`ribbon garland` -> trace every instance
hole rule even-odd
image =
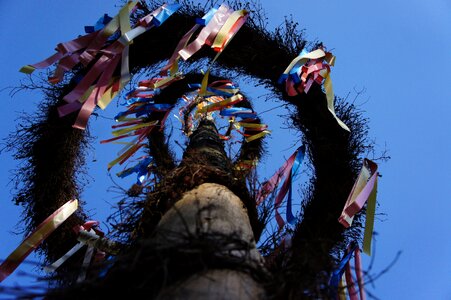
[[[211,68],[222,52],[246,21],[249,13],[245,10],[232,11],[228,6],[223,4],[215,12],[206,26],[201,31],[195,40],[183,48],[178,53],[184,60],[188,59],[198,51],[205,45],[210,45],[218,53],[212,61],[202,80],[199,95],[202,96],[206,95],[206,90],[208,83],[208,79]]]
[[[352,242],[348,247],[346,251],[344,256],[340,262],[338,266],[332,273],[329,283],[331,287],[331,298],[336,299],[346,299],[345,286],[347,289],[350,300],[365,300],[366,296],[364,288],[364,281],[361,263],[360,250],[356,242]],[[352,274],[351,259],[354,253],[354,267],[358,285],[359,289],[359,293],[357,293],[354,280]],[[345,284],[342,284],[344,280]]]
[[[367,202],[366,218],[363,245],[363,252],[371,256],[371,245],[374,222],[375,207],[376,203],[377,185],[378,174],[377,169],[378,167],[376,163],[368,159],[364,159],[361,170],[357,179],[346,202],[340,217],[339,216],[339,221],[346,229],[352,225],[352,221],[356,213],[360,211]]]
[[[245,142],[250,142],[263,137],[270,133],[266,124],[261,124],[257,115],[252,109],[233,106],[245,100],[244,96],[239,93],[239,88],[232,82],[228,80],[220,80],[210,83],[205,89],[204,96],[200,96],[202,88],[202,84],[189,84],[193,88],[198,88],[198,93],[196,98],[190,100],[186,94],[183,99],[187,99],[188,104],[180,110],[180,115],[181,119],[191,105],[195,101],[200,102],[197,106],[196,117],[200,114],[211,113],[215,111],[219,111],[220,116],[227,117],[232,127],[245,137]],[[220,135],[221,139],[226,140],[230,139],[230,129],[226,135]],[[187,128],[184,132],[192,132],[191,128]],[[256,165],[252,162],[241,166],[250,165]],[[237,116],[243,120],[236,122]],[[192,127],[192,123],[185,125]]]
[[[34,250],[53,232],[78,209],[78,200],[74,199],[67,202],[47,218],[29,235],[23,241],[7,258],[0,266],[0,282],[7,278],[26,258],[30,253]]]
[[[118,157],[108,164],[108,170],[118,163],[121,165],[126,161],[140,149],[148,146],[144,141],[151,132],[157,125],[163,130],[165,121],[174,105],[163,103],[154,103],[153,99],[156,89],[155,87],[161,79],[153,79],[139,82],[138,87],[134,90],[128,93],[126,104],[128,105],[127,110],[116,115],[114,119],[122,124],[111,126],[115,129],[112,133],[115,137],[110,139],[101,141],[102,144],[116,141],[123,138],[136,137],[133,141],[125,143],[125,147],[118,153]],[[137,182],[141,186],[144,182],[146,177],[149,173],[148,167],[150,163],[151,157],[148,157],[131,168],[127,168],[116,175],[122,178],[137,172],[138,177]],[[156,119],[148,121],[149,117],[155,114],[157,114]],[[135,117],[128,117],[133,114]]]
[[[277,195],[274,203],[275,213],[275,217],[279,227],[279,231],[285,226],[285,222],[278,211],[278,209],[281,205],[283,200],[289,191],[287,202],[287,210],[286,214],[287,222],[294,224],[296,220],[292,213],[291,205],[292,203],[292,194],[291,189],[293,177],[296,177],[299,171],[299,167],[302,162],[305,155],[305,146],[303,145],[295,151],[278,171],[262,186],[257,195],[256,200],[257,207],[268,197],[268,195],[274,191],[282,180],[285,179]]]
[[[199,27],[210,22],[214,15],[216,15],[217,9],[212,9],[202,18],[203,22],[198,22],[189,32],[185,34],[179,42],[173,54],[166,65],[161,69],[160,74],[169,76],[158,78],[153,78],[139,82],[138,87],[127,95],[127,100],[128,109],[115,117],[117,122],[126,122],[120,125],[113,126],[113,128],[131,125],[134,126],[112,132],[117,136],[111,139],[100,142],[105,143],[132,136],[139,135],[133,142],[127,143],[124,149],[119,152],[120,156],[108,164],[108,169],[119,163],[123,163],[141,148],[147,146],[142,142],[156,125],[156,123],[144,123],[145,119],[149,117],[152,112],[166,112],[158,121],[161,130],[163,130],[165,121],[174,105],[161,103],[153,103],[152,99],[156,90],[165,88],[175,81],[181,79],[182,77],[178,70],[178,61],[180,56],[179,52],[186,46],[190,38]],[[138,174],[137,183],[141,185],[144,181],[145,175],[149,173],[148,169],[150,157],[147,158],[137,163],[134,167],[128,168],[117,174],[120,177],[124,177],[134,173]],[[135,114],[135,118],[126,118],[130,114]],[[146,127],[148,130],[141,129]]]
[[[330,66],[334,66],[335,58],[330,52],[326,52],[322,49],[317,49],[308,53],[304,49],[299,56],[292,60],[292,61],[279,78],[279,84],[285,84],[286,91],[289,96],[295,96],[303,92],[307,94],[313,83],[323,84],[327,100],[327,108],[340,126],[349,132],[350,130],[336,115],[334,105],[334,95],[332,83],[330,76]]]
[[[55,83],[59,82],[66,71],[73,69],[77,64],[82,63],[85,67],[93,61],[98,53],[102,54],[74,89],[63,98],[67,103],[57,109],[61,117],[79,110],[78,116],[73,128],[85,129],[88,119],[97,105],[104,109],[108,104],[129,81],[130,77],[128,60],[129,46],[136,37],[154,27],[158,27],[181,6],[177,3],[169,5],[165,4],[155,11],[139,20],[133,30],[130,25],[130,15],[136,7],[137,1],[127,3],[120,11],[106,26],[101,29],[66,43],[60,44],[56,47],[58,52],[42,62],[24,67],[20,71],[30,74],[37,68],[45,68],[59,61],[54,77],[49,78],[50,82]],[[117,40],[104,48],[109,38],[120,29],[121,33]],[[112,80],[112,76],[119,62],[121,62],[121,70],[120,77]],[[88,97],[84,95],[90,90]],[[84,101],[79,101],[84,98]]]

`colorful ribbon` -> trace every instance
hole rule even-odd
[[[371,244],[374,221],[375,207],[376,203],[377,185],[378,172],[377,171],[377,164],[368,159],[364,159],[363,166],[346,202],[339,220],[342,225],[347,228],[351,226],[355,214],[359,212],[367,202],[366,220],[365,227],[363,248],[363,252],[371,256]]]
[[[54,272],[55,271],[66,261],[82,248],[85,244],[86,243],[80,242],[73,247],[69,250],[61,257],[53,263],[45,267],[44,266],[44,271],[48,273]],[[82,230],[95,232],[92,228],[99,225],[99,221],[87,221],[83,226],[79,226],[79,228],[76,228],[77,233]]]
[[[115,129],[112,133],[115,137],[110,139],[101,141],[101,143],[106,143],[116,141],[123,138],[136,137],[132,142],[127,142],[125,146],[118,154],[119,156],[108,164],[108,170],[117,164],[122,164],[126,161],[140,149],[148,145],[143,141],[158,124],[162,131],[165,121],[174,105],[163,103],[154,103],[153,98],[159,79],[152,79],[139,82],[137,88],[127,94],[127,110],[116,115],[115,120],[122,123],[111,127]],[[123,177],[130,175],[132,173],[138,173],[138,184],[142,185],[148,172],[147,167],[149,163],[145,167],[140,164],[131,168],[128,168],[117,174],[118,176]],[[155,120],[148,121],[148,120],[155,113],[159,113]],[[135,117],[129,118],[130,115]],[[145,164],[145,160],[141,163]]]
[[[0,266],[0,283],[6,278],[23,262],[25,258],[43,242],[47,237],[78,209],[78,200],[70,200],[62,206],[40,224],[7,258]]]
[[[134,173],[137,173],[137,184],[142,186],[144,182],[149,173],[150,172],[149,167],[153,162],[153,158],[149,156],[150,157],[146,157],[140,161],[135,165],[132,167],[126,169],[116,174],[119,177],[124,178]]]
[[[218,9],[213,7],[208,13],[201,18],[196,19],[196,23],[181,39],[176,47],[175,51],[173,53],[168,62],[162,69],[159,73],[165,77],[170,69],[170,75],[175,75],[178,71],[178,61],[180,57],[179,53],[182,49],[186,48],[188,43],[192,36],[201,26],[205,26],[209,23],[212,18],[216,13]]]
[[[360,250],[356,242],[352,242],[348,247],[346,251],[345,255],[340,262],[338,266],[332,273],[329,283],[332,289],[331,292],[331,297],[334,299],[346,299],[345,292],[345,286],[347,289],[350,300],[359,300],[358,294],[360,296],[360,300],[366,300],[366,295],[364,289],[364,281],[361,263]],[[354,280],[352,274],[351,259],[354,253],[354,266],[358,285],[359,289],[359,293],[357,293]],[[346,284],[342,284],[343,275],[344,275]]]
[[[66,43],[57,45],[58,52],[54,55],[40,63],[24,67],[20,71],[31,74],[36,68],[45,68],[59,61],[55,74],[49,80],[53,83],[59,82],[66,71],[70,70],[79,63],[86,66],[94,60],[98,53],[102,54],[83,78],[71,92],[63,98],[68,103],[58,108],[59,113],[61,117],[79,110],[78,116],[73,128],[85,129],[88,119],[97,105],[104,109],[114,97],[130,80],[129,65],[129,46],[136,37],[153,27],[159,26],[181,6],[177,3],[169,5],[166,4],[140,20],[132,30],[130,23],[130,13],[134,11],[137,1],[126,4],[120,11],[106,26],[101,29]],[[107,40],[119,29],[121,33],[118,39],[105,48]],[[120,62],[121,66],[120,77],[111,83],[113,74]],[[91,91],[86,97],[87,91]],[[83,97],[86,101],[80,101]]]
[[[210,113],[215,111],[219,111],[221,116],[229,117],[229,121],[231,125],[225,135],[219,135],[221,139],[226,140],[231,139],[230,131],[234,128],[245,137],[245,142],[250,142],[263,137],[271,133],[267,128],[267,124],[261,124],[256,113],[252,109],[233,106],[244,100],[244,96],[239,93],[239,88],[232,82],[228,80],[220,80],[210,83],[205,89],[204,95],[201,98],[199,89],[196,98],[190,100],[185,94],[184,98],[188,103],[180,111],[180,115],[182,119],[187,110],[196,100],[198,104],[197,107],[196,117],[202,113]],[[190,84],[188,87],[202,89],[203,84]],[[185,124],[185,134],[192,131],[186,128],[187,124]],[[235,122],[236,117],[242,118],[241,122]],[[192,126],[192,122],[188,125]],[[225,96],[229,98],[224,99]],[[240,131],[242,128],[244,132]]]
[[[268,197],[268,195],[274,191],[282,180],[285,179],[277,195],[274,203],[276,220],[279,226],[279,231],[285,226],[285,222],[278,212],[278,208],[280,207],[292,184],[292,178],[296,176],[299,170],[299,167],[305,155],[305,146],[303,145],[297,149],[284,164],[261,188],[257,195],[256,202],[258,206]],[[295,223],[295,218],[292,213],[291,206],[292,201],[291,197],[291,193],[289,193],[289,198],[287,201],[287,221],[291,224]]]
[[[303,92],[307,94],[313,83],[322,84],[326,93],[327,103],[327,107],[329,111],[343,129],[350,131],[350,130],[336,115],[334,107],[334,95],[332,83],[330,76],[330,66],[334,66],[335,58],[330,52],[326,52],[322,49],[317,49],[308,53],[304,49],[299,56],[292,60],[292,61],[280,77],[278,82],[281,84],[285,83],[286,92],[291,97]]]
[[[98,31],[104,28],[112,19],[108,14],[104,14],[93,26],[85,26],[85,33],[92,33],[96,31]]]
[[[178,52],[180,56],[185,60],[189,59],[193,55],[198,51],[206,44],[211,44],[222,26],[223,26],[232,12],[226,4],[222,4],[213,15],[208,23],[201,31],[194,41],[189,44]]]

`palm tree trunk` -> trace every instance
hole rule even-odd
[[[254,269],[264,273],[263,260],[256,247],[255,238],[246,207],[241,199],[227,187],[229,181],[221,184],[215,183],[203,183],[195,188],[184,193],[181,199],[174,204],[163,216],[157,226],[153,242],[160,253],[165,253],[164,249],[171,249],[178,248],[184,251],[198,254],[205,265],[196,272],[187,276],[164,288],[157,297],[161,299],[262,299],[264,294],[263,288],[252,276]],[[232,174],[231,164],[225,153],[223,143],[219,138],[214,123],[208,120],[203,120],[190,138],[190,143],[185,152],[181,167],[189,165],[197,167],[199,174],[208,169],[212,177],[214,172]]]

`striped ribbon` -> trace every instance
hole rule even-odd
[[[30,253],[34,250],[53,232],[78,209],[78,200],[70,200],[62,206],[47,218],[29,235],[23,241],[7,258],[0,266],[0,282],[7,278],[26,258]]]
[[[376,163],[368,159],[364,159],[361,170],[357,179],[346,202],[340,217],[339,216],[339,221],[343,226],[347,228],[351,226],[354,217],[363,207],[367,202],[366,219],[364,235],[363,252],[371,256],[371,247],[372,235],[374,224],[374,219],[376,200],[377,188],[378,170],[377,172],[378,167]]]
[[[340,126],[349,132],[351,130],[336,116],[334,105],[334,95],[332,83],[330,76],[330,66],[334,66],[335,58],[330,52],[326,52],[322,49],[317,49],[307,53],[304,49],[299,56],[292,60],[292,61],[279,78],[279,84],[285,84],[286,91],[289,96],[294,96],[303,92],[307,94],[313,83],[322,84],[326,93],[327,103],[327,108]]]

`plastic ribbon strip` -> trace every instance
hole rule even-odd
[[[137,173],[137,184],[139,185],[143,185],[150,172],[149,168],[152,164],[153,163],[153,159],[151,156],[147,156],[132,167],[126,169],[116,174],[119,178],[124,178],[134,173]]]
[[[121,9],[118,15],[111,20],[107,25],[100,30],[86,35],[64,44],[59,44],[57,48],[58,52],[43,62],[22,68],[21,72],[31,73],[37,68],[45,68],[58,61],[57,76],[49,80],[53,83],[59,82],[66,71],[70,70],[79,63],[86,66],[92,62],[98,54],[102,54],[74,89],[63,98],[67,104],[57,108],[61,117],[80,110],[73,128],[85,129],[88,119],[97,105],[104,109],[114,97],[130,80],[129,66],[128,62],[129,46],[136,37],[153,27],[159,26],[181,6],[177,3],[169,5],[166,4],[140,20],[132,30],[130,23],[130,14],[138,2],[130,2]],[[104,48],[107,41],[118,29],[121,33],[117,40]],[[111,83],[113,74],[120,61],[121,65],[120,77]]]
[[[266,124],[260,124],[260,121],[257,115],[252,109],[233,106],[244,100],[244,96],[239,93],[239,88],[232,82],[228,80],[220,80],[210,83],[205,89],[204,96],[199,96],[202,92],[198,90],[198,95],[195,99],[189,99],[185,94],[185,99],[187,99],[188,103],[185,107],[180,110],[180,116],[183,120],[182,114],[184,114],[194,101],[198,101],[196,116],[203,113],[210,113],[215,111],[219,111],[220,116],[228,117],[231,125],[234,128],[245,137],[245,142],[250,142],[263,137],[270,133]],[[220,139],[227,140],[231,138],[230,134],[231,128],[230,128],[225,135],[220,135]],[[202,91],[202,84],[190,84],[190,88],[198,88]],[[241,122],[236,122],[236,118],[241,118]],[[184,132],[191,132],[190,127]],[[192,126],[192,122],[190,124],[184,126]],[[243,132],[239,130],[243,128]],[[250,165],[250,164],[242,164],[245,165]]]
[[[349,297],[352,300],[366,300],[366,295],[364,289],[364,282],[360,254],[360,250],[355,241],[349,245],[344,257],[340,262],[336,270],[333,271],[330,279],[329,284],[331,287],[331,298],[336,299],[346,299],[345,287],[347,288]],[[354,266],[358,285],[359,289],[359,293],[357,293],[354,280],[352,274],[351,259],[354,253]],[[343,284],[343,274],[345,279],[346,284]]]
[[[127,94],[127,98],[126,105],[128,105],[127,110],[116,115],[115,120],[121,124],[112,126],[115,130],[112,132],[115,137],[110,139],[101,141],[101,143],[113,142],[123,138],[136,137],[133,141],[125,143],[125,147],[118,153],[118,157],[107,165],[109,170],[118,163],[121,165],[126,161],[140,149],[148,146],[144,141],[151,132],[157,125],[163,130],[165,121],[174,105],[163,103],[154,103],[153,99],[155,91],[166,87],[167,85],[163,84],[159,86],[160,79],[151,79],[139,82],[137,88]],[[116,175],[120,177],[125,177],[133,173],[137,173],[137,184],[142,185],[149,173],[149,166],[152,160],[152,157],[147,157],[131,168],[127,168]],[[151,115],[153,119],[149,121]]]
[[[334,66],[335,58],[330,52],[326,52],[322,49],[317,49],[308,53],[304,49],[289,65],[279,79],[279,84],[285,84],[286,91],[289,96],[294,96],[303,92],[307,94],[313,83],[323,84],[327,100],[327,108],[340,126],[349,132],[350,130],[336,115],[334,107],[334,95],[332,83],[330,76],[330,66]]]
[[[257,205],[260,205],[277,187],[282,180],[285,179],[276,197],[274,205],[275,209],[275,216],[280,230],[285,226],[285,222],[278,211],[278,209],[281,205],[283,200],[292,186],[292,179],[299,173],[299,167],[302,162],[305,155],[305,146],[303,145],[294,152],[284,164],[261,188],[257,195]],[[287,221],[291,224],[295,223],[295,218],[292,213],[291,207],[292,201],[292,194],[290,191],[287,202]]]
[[[73,247],[69,250],[61,257],[53,263],[45,267],[44,266],[44,271],[48,273],[54,272],[55,271],[65,262],[77,252],[86,244],[82,242],[79,242]],[[87,221],[83,226],[80,226],[79,230],[77,227],[77,231],[83,230],[95,232],[91,228],[95,226],[98,226],[99,222],[97,221]]]
[[[85,33],[92,33],[96,31],[98,31],[104,28],[112,19],[108,14],[104,14],[93,26],[85,26]]]
[[[210,45],[218,53],[212,61],[208,69],[205,73],[201,85],[199,95],[203,97],[206,93],[206,88],[208,84],[208,79],[211,67],[231,40],[247,20],[248,12],[245,10],[232,11],[228,6],[223,4],[216,11],[206,26],[201,31],[195,40],[186,46],[177,53],[185,60],[189,59],[193,55],[205,45]]]
[[[172,55],[168,61],[168,63],[164,66],[160,72],[161,75],[166,76],[169,70],[170,75],[175,75],[178,71],[178,61],[180,57],[179,53],[182,49],[186,48],[189,41],[194,33],[202,26],[206,26],[210,21],[217,11],[217,8],[212,8],[208,13],[201,18],[196,19],[196,23],[181,39],[176,47],[176,48]]]
[[[378,174],[377,169],[377,164],[368,159],[364,159],[363,166],[346,202],[341,215],[339,218],[339,222],[346,228],[350,227],[355,214],[359,212],[368,201],[367,206],[365,228],[364,235],[363,252],[371,256],[371,244],[374,221],[375,207],[376,203],[377,185]]]
[[[256,123],[260,121],[253,119],[248,119],[250,118],[240,121],[242,122],[237,122],[233,124],[236,129],[240,133],[245,137],[245,141],[247,142],[251,142],[255,140],[263,137],[270,133],[270,131],[265,129],[269,127],[265,124]],[[244,128],[244,132],[239,131],[240,128]]]
[[[55,271],[64,263],[84,246],[87,246],[80,273],[77,279],[77,282],[81,282],[85,280],[87,272],[92,260],[95,250],[96,252],[96,259],[104,259],[106,254],[102,251],[106,251],[114,255],[117,254],[117,247],[116,243],[104,238],[104,233],[98,229],[99,221],[87,221],[84,225],[75,227],[74,229],[78,234],[78,238],[77,236],[78,243],[60,258],[50,265],[45,267],[44,270],[49,273]]]
[[[6,278],[23,262],[25,258],[43,242],[47,237],[78,209],[78,200],[70,200],[62,206],[40,224],[7,258],[0,266],[0,283]]]
[[[194,41],[190,43],[185,47],[178,52],[180,56],[185,60],[189,59],[193,55],[198,51],[206,44],[212,44],[213,40],[232,12],[226,4],[222,4],[216,11],[208,23],[201,31]]]

